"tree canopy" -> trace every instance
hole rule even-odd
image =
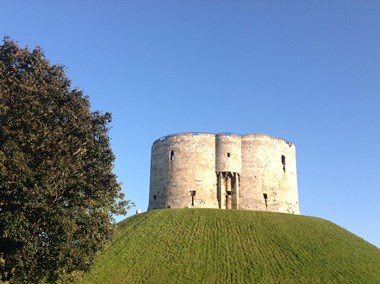
[[[63,66],[50,64],[41,48],[30,49],[20,47],[11,39],[5,37],[0,48],[0,263],[1,280],[20,283],[52,282],[89,269],[94,260],[96,253],[113,234],[114,224],[113,214],[124,214],[131,203],[124,199],[121,188],[113,171],[114,155],[110,146],[108,133],[112,115],[90,110],[89,98],[76,88],[72,88]]]

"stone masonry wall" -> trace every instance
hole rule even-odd
[[[242,166],[240,196],[240,201],[239,208],[246,209],[275,211],[282,212],[299,214],[297,181],[295,147],[295,145],[281,139],[275,138],[265,135],[260,135],[254,134],[252,135],[246,135],[242,137]]]
[[[211,134],[203,134],[195,135],[191,134],[182,134],[165,137],[162,140],[156,141],[152,147],[151,172],[149,207],[148,209],[165,208],[171,207],[175,208],[188,207],[218,207],[215,190],[216,186],[215,163],[215,136]],[[195,191],[194,204],[192,204],[192,191]]]
[[[242,136],[231,134],[185,133],[164,137],[154,142],[152,147],[149,203],[148,210],[163,208],[176,208],[195,207],[233,209],[262,210],[299,214],[295,148],[294,144],[281,139],[271,137],[267,135],[253,134]]]

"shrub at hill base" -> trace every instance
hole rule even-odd
[[[72,89],[62,66],[51,65],[39,47],[33,50],[22,48],[6,37],[0,47],[0,274],[2,282],[21,283],[53,282],[82,271],[86,271],[92,263],[96,253],[111,235],[114,229],[112,214],[123,214],[129,202],[124,200],[115,176],[112,172],[114,156],[110,147],[108,133],[108,124],[111,120],[110,113],[91,112],[88,98],[78,89]]]

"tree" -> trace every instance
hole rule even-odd
[[[0,267],[1,281],[22,283],[53,282],[74,273],[88,270],[94,260],[96,252],[101,249],[114,232],[114,223],[113,214],[124,214],[131,203],[125,199],[121,191],[121,187],[112,171],[114,158],[109,141],[108,133],[111,117],[110,113],[91,112],[89,100],[80,90],[71,88],[71,81],[66,77],[63,66],[51,65],[40,48],[31,49],[21,48],[13,41],[6,37],[0,47]]]

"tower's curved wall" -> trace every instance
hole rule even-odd
[[[152,148],[149,203],[148,210],[160,208],[173,208],[196,207],[257,210],[282,212],[299,214],[295,145],[284,140],[260,134],[251,134],[242,136],[231,134],[183,133],[164,137],[155,141]]]
[[[284,140],[265,135],[255,134],[242,136],[242,164],[241,183],[239,199],[239,208],[246,209],[274,211],[299,214],[296,163],[296,158],[295,145]]]
[[[216,162],[216,172],[230,172],[241,173],[241,136],[236,135],[232,134],[218,134],[215,136]]]
[[[165,137],[157,140],[152,147],[150,186],[149,206],[148,210],[159,208],[207,207],[209,208],[218,207],[215,190],[216,186],[215,163],[215,135],[202,133],[185,133]]]

